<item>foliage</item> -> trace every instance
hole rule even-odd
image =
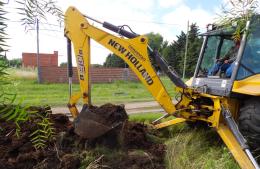
[[[19,68],[22,66],[22,60],[19,58],[15,59],[8,60],[8,64],[10,67],[14,67]]]
[[[99,64],[91,64],[91,67],[99,68],[104,66],[100,64]]]
[[[33,144],[36,149],[43,148],[45,147],[45,142],[53,138],[54,130],[51,123],[50,123],[48,118],[44,116],[48,114],[42,115],[37,113],[39,112],[34,111],[30,111],[28,110],[28,106],[22,106],[22,101],[15,105],[16,96],[18,96],[16,94],[9,92],[5,92],[4,84],[8,84],[14,86],[6,81],[6,75],[8,74],[2,71],[6,68],[2,68],[2,70],[0,70],[0,88],[1,86],[0,95],[0,118],[9,121],[13,122],[16,126],[15,131],[17,137],[21,136],[20,135],[21,128],[21,124],[31,121],[35,122],[37,118],[37,129],[31,135],[31,140]]]
[[[145,35],[148,37],[149,41],[149,43],[148,41],[150,47],[153,49],[159,51],[157,52],[161,52],[166,45],[167,47],[167,43],[169,43],[163,39],[162,35],[161,35],[158,33],[154,34],[156,33],[152,32]]]
[[[0,92],[3,91],[3,85],[7,84],[8,82],[8,78],[7,74],[8,75],[6,71],[7,67],[7,65],[5,61],[6,60],[4,60],[0,58]],[[0,97],[1,99],[1,95],[0,93]]]
[[[223,4],[222,7],[222,13],[219,14],[219,18],[217,22],[216,21],[217,26],[225,27],[229,27],[236,26],[236,30],[233,35],[233,39],[237,41],[238,41],[241,39],[240,34],[241,36],[241,31],[243,31],[246,25],[246,22],[249,21],[252,16],[257,13],[258,3],[259,3],[258,0],[229,0],[227,4]]]
[[[7,93],[5,89],[6,84],[12,85],[12,89],[14,88],[13,84],[9,83],[7,74],[6,72],[7,68],[7,64],[5,56],[6,55],[2,55],[7,51],[6,47],[7,47],[6,43],[7,35],[5,32],[7,18],[4,16],[8,13],[4,9],[4,4],[1,0],[0,5],[0,89],[1,87],[0,94],[0,118],[4,119],[7,121],[11,121],[15,123],[16,127],[16,134],[18,137],[20,132],[22,123],[31,121],[37,117],[38,122],[37,123],[37,127],[36,131],[31,134],[31,140],[36,149],[43,148],[45,144],[44,144],[46,140],[52,138],[54,129],[52,128],[48,118],[33,111],[28,111],[28,106],[22,106],[22,100],[17,105],[13,105],[16,99],[16,94],[11,92]],[[62,12],[56,7],[55,3],[51,0],[47,1],[43,0],[19,0],[15,1],[21,5],[19,14],[26,16],[22,20],[24,25],[27,26],[35,23],[35,17],[45,19],[46,19],[45,13],[49,13],[53,15],[58,16],[58,18],[62,18]],[[14,63],[15,65],[19,65],[19,61],[15,60]]]
[[[55,1],[51,0],[18,0],[16,1],[19,5],[19,7],[17,9],[19,10],[19,14],[23,17],[21,20],[23,24],[26,28],[36,24],[36,18],[40,20],[47,20],[47,14],[49,14],[56,17],[59,23],[61,23],[63,20],[63,13],[59,7],[57,6]]]
[[[6,41],[7,37],[6,37],[7,35],[5,31],[5,30],[7,26],[7,22],[6,24],[7,18],[5,16],[7,13],[4,8],[4,4],[1,0],[0,5],[0,61],[2,62],[4,58],[4,57],[3,53],[7,51],[6,46],[7,48]]]
[[[204,129],[196,129],[196,128],[192,130],[183,124],[181,129],[180,127],[176,130],[175,128],[181,125],[172,126],[169,130],[172,128],[177,131],[172,132],[168,132],[172,134],[170,139],[166,143],[167,146],[166,157],[167,168],[200,168],[209,169],[213,168],[230,169],[239,169],[238,163],[236,163],[228,149],[224,145],[220,138],[217,134],[215,130],[211,130],[210,128]]]
[[[177,40],[169,44],[167,40],[166,42],[163,37],[158,33],[151,32],[145,35],[149,38],[149,45],[153,50],[157,50],[163,56],[170,66],[171,66],[180,74],[182,73],[183,69],[184,58],[185,48],[186,39],[186,35],[183,31],[178,37],[177,35]],[[190,26],[189,36],[188,51],[187,56],[186,71],[186,75],[187,77],[191,77],[193,75],[199,54],[201,45],[202,43],[202,38],[199,37],[199,31],[198,26],[194,23]],[[123,60],[119,57],[114,54],[109,54],[104,64],[105,67],[124,67],[126,66]],[[150,57],[151,64],[152,64],[155,69],[155,70],[159,70],[158,64],[156,64],[154,58]]]
[[[160,52],[168,45],[168,42],[163,40],[163,36],[158,33],[155,33],[151,32],[145,35],[149,38],[149,45],[151,48]],[[114,54],[109,54],[104,64],[104,67],[120,67],[124,68],[129,66],[123,61],[125,60],[122,59],[118,56]],[[158,69],[156,64],[155,63],[155,62],[152,57],[151,59],[152,65],[157,69]]]
[[[232,22],[241,20],[245,21],[249,20],[252,15],[258,13],[256,12],[258,5],[258,1],[256,0],[229,0],[228,3],[222,5],[222,13],[219,14],[219,19],[217,23],[218,23],[221,25],[231,25],[232,23]]]
[[[18,138],[20,137],[21,127],[24,123],[35,123],[36,125],[35,131],[33,131],[30,135],[31,141],[33,145],[36,149],[42,149],[46,146],[46,142],[53,139],[55,132],[54,133],[55,129],[54,130],[53,125],[50,121],[48,117],[48,112],[44,112],[44,113],[32,110],[31,111],[29,106],[22,106],[22,102],[16,105],[13,104],[16,97],[16,95],[10,94],[5,94],[4,97],[0,97],[5,100],[1,100],[0,118],[14,123],[16,127],[15,129],[15,133]],[[7,102],[9,104],[4,104]]]
[[[109,54],[106,59],[106,60],[103,65],[105,67],[122,67],[120,68],[128,67],[128,66],[124,61],[123,59],[122,59],[118,56],[114,54]]]
[[[196,24],[192,24],[190,27],[188,45],[187,57],[186,68],[186,76],[190,77],[193,76],[194,70],[195,72],[196,65],[199,55],[201,47],[203,41],[202,37],[199,37],[199,30],[197,25]]]
[[[160,135],[161,141],[165,140],[166,148],[165,162],[168,169],[174,169],[199,168],[210,169],[212,168],[237,169],[240,167],[238,165],[227,148],[223,143],[215,130],[213,130],[210,128],[190,128],[186,123],[181,123],[176,125],[170,126],[166,128],[160,129],[158,133]],[[149,113],[144,114],[140,113],[138,114],[131,114],[129,119],[132,121],[141,122],[145,122],[149,123],[154,120],[161,116],[161,114]],[[168,139],[162,139],[166,137]],[[149,120],[144,120],[147,118]]]
[[[132,121],[143,123],[145,123],[149,124],[155,120],[161,117],[162,116],[164,115],[161,113],[138,113],[136,114],[130,114],[129,116],[129,120]]]
[[[22,108],[21,106],[21,102],[15,106],[13,105],[12,104],[14,101],[16,97],[16,95],[15,94],[3,93],[1,99],[1,104],[0,117],[1,119],[5,119],[7,121],[12,121],[15,123],[16,127],[15,132],[18,138],[21,130],[20,123],[24,122],[28,120],[26,109],[27,107]],[[7,102],[8,104],[6,104]],[[10,102],[11,104],[9,104]]]
[[[167,47],[168,43],[167,41],[164,41],[163,36],[158,33],[151,32],[145,35],[148,37],[148,43],[150,47],[154,50],[160,52],[158,53],[162,53],[163,49]],[[150,60],[152,65],[156,71],[160,69],[158,64],[156,64],[154,57],[150,56]]]
[[[4,4],[1,0],[0,5],[0,104],[4,104],[1,102],[5,101],[5,93],[3,89],[3,85],[7,84],[8,83],[8,79],[6,71],[7,68],[6,59],[3,54],[3,52],[6,52],[6,46],[7,48],[6,41],[7,37],[6,36],[5,29],[7,26],[6,21],[8,20],[5,18],[5,14],[7,13],[4,9]]]
[[[40,113],[36,113],[35,115],[34,113],[34,117],[38,118],[40,120],[36,123],[37,125],[37,130],[30,134],[32,144],[33,144],[36,149],[42,149],[46,146],[46,142],[53,139],[55,134],[55,130],[53,126],[53,123],[51,123],[49,118],[48,117],[48,113],[47,113],[44,115],[38,114]]]
[[[163,55],[166,60],[167,60],[169,65],[173,67],[178,74],[180,74],[182,73],[183,61],[185,49],[186,34],[182,31],[180,35],[177,36],[177,40],[173,42],[163,51]]]
[[[68,63],[66,62],[62,62],[60,65],[60,67],[67,67]]]
[[[6,92],[6,85],[10,86],[11,89],[15,88],[14,87],[13,83],[10,83],[8,75],[6,72],[7,64],[6,66],[5,62],[0,62],[0,114],[0,118],[9,121],[13,122],[16,126],[15,131],[17,137],[21,136],[20,135],[21,128],[21,124],[30,122],[34,123],[34,121],[37,125],[37,129],[31,135],[31,140],[33,144],[36,149],[42,148],[46,147],[45,146],[46,141],[52,139],[54,133],[54,129],[49,121],[47,112],[44,116],[40,114],[36,111],[32,111],[28,110],[29,106],[23,106],[22,103],[23,103],[21,98],[20,98],[18,103],[15,103],[17,96],[15,93],[15,91],[11,92]]]
[[[171,43],[165,48],[162,51],[163,57],[167,60],[168,64],[174,68],[177,72],[177,73],[181,74],[183,71],[184,56],[185,52],[186,34],[182,31],[180,35],[177,36],[177,40]],[[199,35],[199,31],[198,27],[194,22],[190,27],[189,33],[188,46],[186,68],[186,76],[189,77],[193,76],[200,50],[202,43],[202,39]]]

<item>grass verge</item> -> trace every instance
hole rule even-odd
[[[34,105],[39,105],[62,106],[66,106],[69,97],[68,90],[68,84],[38,84],[36,78],[36,70],[27,70],[20,69],[18,70],[14,69],[10,69],[9,73],[11,77],[12,84],[6,85],[6,91],[9,92],[17,93],[17,101],[23,99],[25,104]],[[149,101],[154,100],[151,94],[147,90],[144,85],[139,82],[117,81],[112,83],[94,84],[92,86],[91,92],[91,96],[93,104],[116,103],[122,103],[144,101]],[[173,83],[167,78],[161,78],[164,84],[169,93],[173,98],[174,92]],[[73,84],[73,91],[74,93],[78,92],[80,88],[78,84]]]
[[[207,169],[239,169],[238,165],[227,148],[224,144],[221,139],[218,135],[213,129],[209,128],[191,128],[186,125],[186,123],[182,123],[177,125],[166,128],[159,130],[161,134],[161,137],[167,138],[165,142],[167,149],[165,158],[165,162],[168,169],[196,169],[200,168]],[[155,113],[138,114],[130,115],[130,120],[147,123],[152,121],[161,116],[161,114]]]

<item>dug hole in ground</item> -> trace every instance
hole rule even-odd
[[[47,141],[45,149],[35,149],[31,141],[30,135],[36,128],[37,119],[26,122],[21,124],[20,137],[17,137],[14,131],[16,127],[14,123],[4,120],[0,120],[0,125],[1,129],[0,136],[0,168],[11,169],[27,169],[31,168],[38,169],[57,169],[61,168],[70,169],[75,169],[79,168],[86,169],[100,168],[123,169],[164,169],[165,167],[164,159],[166,146],[160,140],[158,133],[150,127],[142,123],[138,123],[129,121],[124,107],[111,104],[106,104],[99,107],[91,107],[90,111],[102,118],[101,122],[105,124],[112,124],[121,120],[122,124],[104,135],[98,138],[90,140],[82,138],[76,134],[75,135],[73,124],[65,114],[49,114],[48,116],[55,129],[55,138]],[[36,113],[44,114],[48,111],[46,108],[36,107],[32,107],[28,109],[31,109],[38,112]]]

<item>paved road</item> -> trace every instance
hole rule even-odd
[[[128,114],[140,113],[153,112],[164,112],[162,108],[161,108],[157,102],[153,101],[148,101],[150,102],[139,102],[125,103],[125,108]],[[70,113],[67,107],[52,107],[53,114],[54,113],[59,113],[70,114]],[[81,110],[81,106],[78,106],[78,110]]]

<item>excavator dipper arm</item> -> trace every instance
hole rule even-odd
[[[124,35],[130,39],[125,38],[116,36],[100,29],[90,24],[89,23],[84,15],[79,12],[76,8],[70,7],[67,11],[65,15],[65,36],[72,41],[77,62],[78,71],[78,75],[80,80],[81,91],[81,95],[83,99],[84,104],[89,104],[89,77],[90,55],[90,39],[94,40],[108,49],[124,60],[128,64],[131,69],[150,92],[154,98],[162,107],[167,113],[171,114],[175,112],[175,106],[161,81],[152,67],[150,60],[148,56],[148,40],[145,36],[139,35],[123,30],[121,30],[117,27],[106,22],[102,25],[111,30],[115,31],[120,30],[122,35]],[[74,103],[77,99],[73,99],[73,96],[70,106],[73,107]]]

